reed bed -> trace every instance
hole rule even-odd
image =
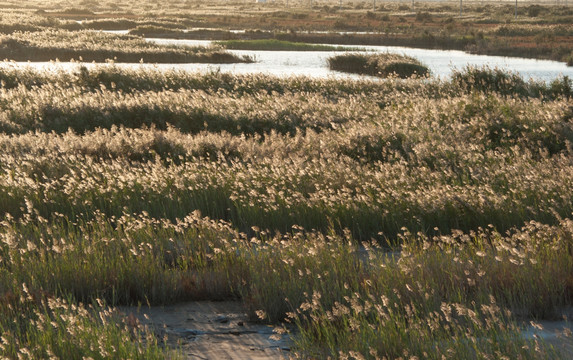
[[[113,186],[107,190],[110,198],[133,194],[132,201],[121,201],[128,208],[141,209],[141,200],[149,201],[150,212],[162,218],[163,207],[168,207],[172,218],[184,216],[190,210],[199,209],[209,216],[232,221],[243,231],[253,225],[284,231],[295,225],[324,230],[333,222],[338,229],[349,228],[356,237],[366,239],[382,236],[393,237],[403,225],[414,231],[437,228],[446,233],[455,228],[466,230],[493,224],[502,231],[532,219],[546,221],[571,213],[569,144],[571,140],[569,99],[563,98],[554,100],[508,97],[504,94],[471,90],[463,81],[459,89],[468,92],[457,96],[448,95],[451,84],[445,84],[446,91],[423,95],[431,86],[411,85],[414,94],[373,93],[367,99],[360,95],[323,95],[319,92],[283,93],[278,97],[271,92],[248,93],[186,89],[164,91],[126,92],[111,88],[89,89],[73,86],[20,87],[3,90],[1,129],[15,141],[35,143],[46,136],[55,140],[43,140],[46,144],[71,143],[70,138],[83,135],[95,138],[86,147],[100,144],[100,149],[66,152],[58,156],[75,172],[97,173]],[[78,213],[77,206],[118,214],[113,205],[78,205],[104,191],[98,183],[70,185],[69,181],[84,181],[78,177],[66,178],[48,176],[50,192],[43,191],[44,182],[38,183],[36,206],[45,216],[51,212]],[[73,157],[101,153],[104,157],[117,158],[117,163],[87,162]],[[18,149],[16,159],[5,150],[4,167],[16,170],[24,153]],[[62,173],[52,169],[46,156],[29,155],[35,167],[47,166],[44,173]],[[23,200],[15,191],[8,202],[15,208],[6,212],[18,214]],[[148,140],[143,144],[135,144],[131,134],[137,128]],[[161,162],[144,161],[136,167],[127,166],[123,161],[155,159],[156,153]],[[47,201],[47,196],[71,199],[63,203]],[[118,171],[126,178],[126,184],[117,183]],[[68,197],[64,191],[71,188],[80,192]],[[114,142],[124,144],[122,149],[109,149]],[[131,185],[131,177],[140,179]],[[55,150],[43,149],[45,155]]]
[[[53,28],[72,30],[92,29],[111,30],[130,30],[153,37],[194,38],[217,40],[246,39],[272,39],[319,44],[376,45],[455,49],[481,54],[548,59],[567,62],[571,55],[571,26],[573,17],[569,7],[552,4],[523,4],[518,7],[518,17],[514,17],[515,8],[506,3],[494,4],[463,4],[463,16],[459,16],[459,4],[424,2],[410,5],[388,2],[372,7],[364,2],[333,4],[326,1],[314,2],[310,9],[308,1],[266,3],[255,6],[244,1],[219,3],[197,1],[192,4],[173,2],[166,2],[160,5],[147,1],[119,4],[111,2],[84,2],[78,7],[70,8],[66,2],[17,1],[7,2],[0,23],[0,31],[7,34],[16,31],[38,31]],[[228,29],[245,29],[247,33],[235,34]],[[187,33],[184,29],[201,28]]]
[[[429,69],[418,60],[408,56],[388,53],[380,54],[368,54],[352,53],[333,56],[328,59],[329,68],[332,70],[351,73],[357,73],[363,75],[368,75],[380,77],[388,77],[395,76],[401,78],[409,78],[413,76],[423,77],[429,75]]]
[[[46,61],[57,60],[68,61],[73,60],[103,62],[110,60],[118,62],[185,63],[220,63],[253,62],[249,57],[238,57],[226,52],[219,48],[162,46],[147,42],[142,38],[134,36],[122,35],[121,36],[99,32],[85,31],[46,30],[33,32],[15,32],[0,38],[0,58],[9,60],[22,61]]]
[[[426,80],[350,81],[181,73],[99,67],[68,72],[46,73],[7,67],[0,70],[0,334],[0,355],[10,358],[77,357],[158,358],[177,355],[150,331],[112,309],[123,304],[163,304],[187,300],[239,298],[254,319],[277,324],[277,333],[294,330],[294,356],[305,358],[513,358],[536,359],[566,357],[540,340],[526,340],[520,333],[520,322],[559,316],[562,307],[571,306],[573,262],[571,249],[573,198],[571,82],[566,77],[547,84],[529,82],[493,69],[463,69],[449,81]]]
[[[323,45],[311,44],[279,40],[275,39],[258,39],[256,40],[229,40],[216,42],[216,44],[222,46],[227,49],[242,50],[281,51],[358,51],[361,49],[341,46]]]

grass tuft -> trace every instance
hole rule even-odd
[[[418,61],[410,57],[388,53],[384,54],[356,54],[346,54],[334,56],[328,59],[329,66],[331,70],[381,77],[390,77],[395,76],[399,78],[409,78],[413,76],[419,76],[424,77],[429,75],[429,69]]]

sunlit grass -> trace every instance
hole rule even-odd
[[[399,78],[424,77],[430,74],[429,69],[418,60],[407,56],[389,53],[381,54],[368,54],[352,53],[333,56],[328,59],[329,68],[332,70],[381,77],[390,77],[394,76]]]
[[[360,49],[355,47],[351,47],[324,45],[311,44],[296,42],[276,40],[277,39],[270,39],[266,40],[236,40],[218,41],[215,43],[228,49],[241,50],[252,50],[275,51],[359,51]]]
[[[501,69],[469,68],[454,71],[452,79],[361,81],[254,75],[235,76],[218,72],[208,74],[79,65],[76,70],[45,72],[4,64],[0,72],[0,357],[13,359],[63,358],[68,359],[158,359],[179,357],[155,332],[113,308],[119,305],[159,305],[182,301],[234,299],[242,302],[253,320],[276,324],[278,333],[291,332],[294,342],[291,354],[297,358],[567,359],[539,339],[525,340],[519,326],[524,322],[558,318],[573,300],[573,188],[571,79],[564,76],[547,83],[529,81]],[[230,57],[219,49],[160,47],[135,36],[119,36],[85,30],[110,29],[178,36],[230,36],[230,29],[248,29],[242,36],[269,37],[297,42],[405,45],[461,49],[476,52],[570,60],[571,10],[559,5],[520,5],[517,20],[511,4],[464,4],[464,17],[458,17],[458,3],[364,3],[287,2],[248,3],[239,1],[141,2],[87,1],[71,6],[68,1],[5,1],[0,19],[0,58],[117,61],[250,61]],[[263,46],[297,46],[265,40]],[[183,29],[210,28],[187,33]]]
[[[271,77],[260,75],[196,74],[98,67],[70,72],[46,73],[7,67],[0,72],[0,211],[0,323],[2,356],[73,357],[163,358],[169,352],[155,335],[107,307],[211,299],[239,299],[252,318],[272,323],[292,322],[276,331],[293,331],[295,356],[311,358],[394,358],[405,356],[424,358],[511,358],[538,359],[561,356],[542,342],[524,339],[519,328],[520,321],[558,317],[562,308],[571,305],[573,260],[571,253],[573,199],[571,85],[567,77],[548,84],[529,82],[495,69],[463,69],[449,81],[392,79],[384,82]]]
[[[573,261],[569,251],[572,228],[570,219],[553,227],[532,223],[505,236],[491,229],[430,238],[403,233],[401,253],[388,254],[374,244],[359,245],[351,237],[302,232],[295,226],[290,234],[270,234],[255,227],[252,239],[235,231],[228,224],[203,218],[197,212],[174,222],[149,218],[146,214],[107,219],[100,217],[90,222],[71,223],[65,218],[47,224],[33,213],[26,220],[4,222],[0,248],[11,270],[0,278],[5,287],[2,313],[10,320],[12,307],[20,306],[19,296],[39,303],[39,318],[32,324],[42,324],[43,301],[69,293],[76,299],[107,298],[110,303],[126,304],[141,302],[161,303],[193,299],[241,297],[252,316],[267,321],[290,320],[299,328],[295,338],[298,352],[314,357],[338,356],[353,352],[369,357],[373,348],[382,356],[397,356],[406,351],[413,356],[450,354],[453,358],[479,354],[502,354],[509,357],[544,358],[553,353],[552,349],[524,340],[516,324],[522,317],[550,318],[559,314],[560,307],[569,304]],[[79,324],[85,324],[92,312],[80,313]],[[69,304],[61,308],[66,314],[77,310]],[[83,330],[86,337],[99,329],[89,327]],[[11,349],[18,349],[18,345],[6,340]],[[51,323],[50,328],[59,332],[58,324]],[[30,320],[25,316],[18,321],[25,324]],[[103,326],[114,326],[110,318]],[[12,336],[23,336],[17,328]],[[124,345],[139,339],[138,334]],[[123,322],[133,325],[127,317]]]
[[[93,62],[104,62],[109,60],[119,62],[183,63],[187,62],[204,63],[219,63],[252,62],[249,57],[238,57],[217,48],[163,46],[147,42],[143,38],[125,35],[121,36],[99,32],[87,31],[46,30],[34,32],[18,32],[0,37],[0,59],[20,61],[43,61],[58,60],[67,61],[71,60]]]

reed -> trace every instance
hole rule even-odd
[[[147,42],[142,38],[131,36],[118,36],[111,34],[91,32],[92,31],[72,32],[61,30],[49,30],[35,33],[17,33],[0,38],[0,58],[17,61],[52,61],[50,60],[101,62],[111,61],[120,62],[183,63],[187,62],[202,63],[220,63],[253,62],[249,57],[239,57],[215,48],[193,47],[173,47],[156,45]]]
[[[257,40],[235,40],[217,41],[216,44],[222,46],[227,49],[240,50],[251,50],[274,51],[359,51],[359,48],[352,48],[340,46],[320,45],[271,39],[259,39]]]
[[[353,53],[333,56],[328,59],[329,68],[332,70],[381,77],[390,77],[395,76],[399,78],[409,78],[413,76],[419,76],[423,77],[429,75],[429,69],[417,60],[407,56],[387,53],[385,54],[367,54]]]

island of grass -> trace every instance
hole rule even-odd
[[[363,50],[358,48],[351,48],[344,46],[322,45],[288,41],[273,39],[256,39],[254,40],[233,40],[217,41],[215,44],[222,46],[228,49],[239,50],[251,50],[274,51],[358,51]]]
[[[429,69],[416,59],[408,56],[389,53],[364,54],[360,53],[351,53],[333,56],[328,59],[329,69],[336,71],[381,77],[387,77],[396,76],[400,78],[409,78],[413,76],[425,76],[429,75]]]
[[[19,61],[49,61],[58,59],[62,61],[79,60],[90,62],[104,62],[111,59],[116,62],[133,63],[141,62],[154,63],[236,63],[254,62],[250,57],[231,54],[218,47],[202,47],[168,46],[146,42],[143,38],[127,35],[119,35],[88,31],[73,32],[62,30],[47,30],[35,32],[16,32],[10,35],[0,37],[0,59]]]

